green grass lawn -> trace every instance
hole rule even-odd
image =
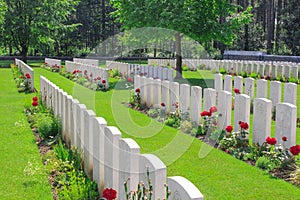
[[[35,68],[35,86],[39,91],[39,81],[38,77],[42,75],[46,77],[69,94],[78,99],[82,103],[86,104],[89,109],[93,109],[97,115],[105,118],[109,125],[116,126],[122,131],[122,137],[129,137],[134,139],[140,145],[142,153],[152,153],[158,156],[167,166],[167,170],[168,176],[174,176],[179,175],[188,179],[196,185],[204,195],[205,199],[300,199],[300,189],[279,179],[273,178],[268,174],[256,168],[234,158],[220,151],[210,147],[198,140],[175,129],[163,125],[139,112],[128,108],[123,104],[129,101],[129,91],[118,85],[115,79],[109,80],[115,82],[115,88],[107,92],[95,92],[78,85],[56,73],[49,72],[43,69]],[[185,74],[190,82],[194,81],[194,84],[199,81],[199,76],[195,74],[189,76]],[[212,74],[208,72],[202,75],[203,78],[213,80]]]
[[[53,199],[50,186],[47,179],[47,174],[44,169],[36,143],[32,132],[27,122],[26,117],[23,111],[25,104],[30,104],[32,95],[19,94],[15,85],[12,74],[11,69],[0,69],[0,77],[1,75],[0,83],[1,87],[0,98],[0,124],[1,128],[0,139],[0,200],[9,199]],[[24,169],[28,166],[28,162],[32,163],[33,168],[38,168],[38,170],[31,170],[35,173],[30,176],[24,174]]]

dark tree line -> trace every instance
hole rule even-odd
[[[244,8],[251,4],[252,8],[252,13],[253,15],[251,23],[244,26],[239,32],[238,39],[230,49],[249,50],[263,50],[270,54],[279,54],[300,55],[300,7],[299,0],[232,0],[232,2],[236,3]]]

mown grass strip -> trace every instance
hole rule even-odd
[[[32,132],[26,120],[26,117],[23,111],[25,103],[30,105],[31,97],[32,95],[19,94],[15,85],[11,71],[11,69],[0,69],[0,77],[1,75],[0,84],[1,88],[0,97],[0,125],[1,129],[0,136],[0,199],[53,199],[50,186],[47,179],[47,175],[44,169],[36,143]],[[27,173],[24,173],[24,169],[27,169]],[[31,163],[33,167],[29,167]],[[27,175],[25,174],[32,174],[33,175]]]

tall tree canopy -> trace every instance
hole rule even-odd
[[[182,70],[181,41],[182,34],[184,34],[199,42],[207,42],[213,40],[228,44],[232,43],[236,36],[235,33],[241,26],[248,22],[250,18],[249,9],[247,9],[243,12],[237,12],[238,7],[234,4],[230,3],[230,0],[163,0],[165,1],[157,0],[110,0],[115,9],[114,15],[118,21],[122,24],[122,27],[126,30],[143,27],[158,27],[175,30],[176,57],[177,61],[176,63],[177,77],[180,78]]]
[[[55,38],[75,28],[77,24],[67,24],[68,18],[75,8],[79,1],[75,0],[5,0],[7,7],[7,11],[4,17],[4,30],[3,35],[7,42],[11,42],[14,47],[22,54],[22,58],[26,63],[29,47],[34,47],[40,43],[50,43],[55,41]]]

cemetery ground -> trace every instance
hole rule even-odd
[[[132,138],[140,145],[142,153],[152,153],[158,156],[168,167],[168,176],[179,175],[186,177],[198,187],[207,199],[266,199],[276,197],[279,199],[295,199],[299,198],[299,188],[271,176],[263,171],[251,166],[215,149],[210,149],[207,145],[192,137],[179,132],[175,129],[165,126],[158,122],[151,119],[140,112],[130,109],[124,105],[128,100],[130,92],[122,87],[117,87],[107,92],[94,92],[74,83],[58,74],[41,69],[35,68],[35,77],[42,75],[71,95],[89,108],[94,110],[98,116],[104,117],[110,125],[119,127],[124,138],[128,137]],[[210,151],[204,158],[199,158],[199,151],[202,149]],[[142,138],[146,132],[151,135],[151,130],[155,131],[160,130],[151,137]],[[39,81],[37,78],[34,86],[39,90]],[[129,116],[136,125],[134,127],[129,121]],[[111,83],[116,82],[116,79],[110,79]],[[209,76],[213,77],[213,73]]]
[[[128,101],[129,91],[120,86],[107,92],[94,92],[74,83],[58,74],[47,71],[43,69],[34,68],[35,73],[35,77],[44,76],[78,100],[89,108],[94,110],[98,116],[104,117],[110,125],[119,127],[122,132],[123,137],[130,137],[137,141],[141,148],[141,153],[152,153],[158,156],[168,167],[168,176],[177,175],[183,176],[195,184],[203,194],[206,199],[299,199],[300,189],[279,179],[273,177],[259,169],[238,160],[216,149],[211,149],[204,143],[173,128],[171,128],[151,119],[140,112],[130,109],[124,105]],[[1,98],[3,111],[8,110],[7,106],[10,101],[16,104],[13,111],[25,120],[25,115],[22,113],[23,109],[24,101],[31,100],[30,95],[17,94],[10,71],[1,69],[2,76],[7,78],[1,81],[1,86],[5,88],[1,94]],[[198,74],[194,72],[184,72],[184,75],[191,84],[197,84],[201,81]],[[8,122],[3,121],[10,119],[13,124],[15,123],[17,118],[12,114],[7,116],[8,111],[2,113],[2,122],[5,126],[8,133],[11,127],[8,127]],[[152,137],[142,138],[145,130],[150,123],[152,130],[158,131]],[[204,77],[213,83],[213,74],[209,71],[204,71],[202,74],[208,73]],[[211,152],[202,158],[198,156],[201,149],[205,149]],[[34,139],[29,127],[27,126],[28,131],[31,138],[32,148],[38,152],[35,144],[32,140]],[[22,176],[24,167],[17,172],[11,172],[10,176]],[[19,102],[10,100],[11,92],[15,95],[17,99],[24,98]],[[128,121],[128,115],[138,126],[133,127]],[[35,78],[35,87],[39,92],[39,78]],[[13,144],[10,150],[16,154],[23,151],[16,152]],[[116,83],[118,79],[110,79],[110,83]],[[2,160],[7,164],[8,159],[6,155]],[[297,129],[298,136],[297,143],[299,143],[299,129]],[[38,153],[36,161],[41,165],[39,162]],[[11,139],[9,134],[5,140]],[[1,147],[7,146],[6,141]],[[47,194],[41,190],[40,194]],[[19,161],[17,155],[13,156]],[[117,116],[114,112],[118,111]],[[46,177],[40,176],[46,180]],[[43,185],[47,188],[47,184]]]
[[[25,104],[30,104],[31,98],[33,96],[22,93],[18,93],[17,89],[15,85],[11,71],[11,69],[0,69],[0,77],[1,75],[0,83],[1,87],[0,98],[0,122],[1,126],[0,143],[0,164],[1,168],[0,175],[0,199],[53,199],[50,186],[47,177],[46,172],[42,172],[44,167],[41,161],[40,155],[35,140],[34,136],[27,122],[26,117],[23,111]],[[33,173],[33,175],[29,175],[28,173]]]

